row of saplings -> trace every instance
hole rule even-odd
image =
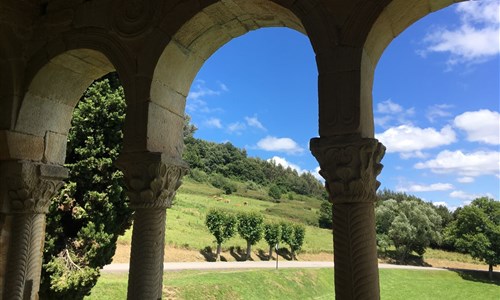
[[[305,234],[305,228],[303,225],[289,222],[271,223],[264,223],[264,219],[262,215],[257,213],[241,213],[235,214],[225,210],[213,209],[208,212],[205,222],[208,229],[214,236],[217,244],[216,261],[220,261],[220,256],[222,244],[238,233],[247,242],[247,246],[245,260],[250,259],[252,247],[263,238],[267,243],[269,247],[269,254],[268,259],[272,259],[273,249],[279,244],[287,244],[290,249],[292,259],[296,260],[296,253],[301,249],[304,242]]]

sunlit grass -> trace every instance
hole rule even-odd
[[[164,298],[175,296],[175,299],[269,299],[332,299],[334,294],[332,269],[282,269],[276,270],[213,271],[190,271],[170,272],[164,274]],[[489,281],[485,272],[461,273],[451,271],[405,270],[381,269],[380,275],[381,299],[438,299],[442,300],[453,299],[470,299],[493,300],[499,299],[500,291],[500,277],[497,273],[496,281]],[[126,299],[127,275],[103,274],[88,300]]]

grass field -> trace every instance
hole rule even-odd
[[[164,286],[163,295],[165,299],[285,299],[330,299],[334,297],[332,269],[283,269],[279,270],[213,271],[190,271],[172,272],[164,274]],[[381,269],[380,273],[381,299],[438,299],[442,300],[453,299],[467,299],[496,300],[500,299],[500,275],[493,281],[488,281],[485,272],[478,272],[460,273],[451,271],[409,270]],[[126,275],[103,274],[88,300],[126,299]]]
[[[298,196],[294,196],[298,200],[283,200],[279,203],[267,200],[260,200],[234,195],[224,195],[220,190],[205,184],[200,184],[187,180],[177,194],[172,208],[167,211],[167,217],[166,244],[180,248],[199,250],[209,247],[215,248],[214,238],[208,231],[204,223],[206,214],[211,208],[222,208],[235,212],[259,212],[263,214],[266,221],[289,221],[310,224],[316,221],[319,208],[322,200]],[[321,229],[316,226],[306,225],[306,234],[303,251],[309,253],[327,252],[332,253],[333,245],[333,239],[331,231],[327,229]],[[236,235],[222,246],[226,250],[232,247],[246,249],[246,242]],[[131,241],[131,229],[118,239],[118,244],[129,245]],[[256,252],[259,248],[267,253],[268,247],[263,239],[253,248]],[[261,198],[267,199],[264,193],[260,193]]]
[[[206,184],[200,184],[188,179],[183,184],[179,190],[172,206],[167,213],[167,226],[165,242],[170,247],[192,250],[197,253],[208,247],[216,249],[213,236],[208,232],[204,223],[206,214],[211,208],[222,208],[235,212],[261,212],[264,216],[266,221],[291,221],[309,225],[316,219],[322,200],[315,199],[297,195],[293,195],[293,200],[285,199],[278,203],[271,200],[264,190],[247,190],[240,184],[237,192],[232,195],[224,195],[221,190]],[[430,265],[463,268],[468,268],[468,265],[461,265],[457,263],[473,264],[484,267],[483,263],[473,259],[468,255],[432,249],[427,249],[422,263],[415,263],[422,265]],[[331,230],[320,228],[316,226],[306,225],[306,235],[302,253],[314,254],[319,253],[333,253],[333,238]],[[223,251],[234,253],[239,249],[245,249],[247,243],[237,235],[223,245]],[[253,247],[253,259],[259,259],[257,253],[267,253],[269,248],[263,240]],[[129,247],[131,242],[131,229],[118,239],[118,246]],[[244,195],[253,197],[244,197]]]

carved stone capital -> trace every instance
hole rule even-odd
[[[371,202],[375,201],[376,191],[380,184],[376,179],[384,166],[380,163],[385,153],[385,147],[375,139],[367,138],[362,138],[358,135],[349,135],[347,136],[338,136],[323,138],[315,138],[311,139],[310,146],[311,151],[318,161],[321,169],[320,173],[325,179],[326,183],[326,187],[329,193],[330,201],[335,204],[346,203],[367,202]]]
[[[3,162],[0,167],[1,177],[6,185],[7,199],[2,208],[2,212],[13,214],[43,214],[47,213],[51,199],[55,194],[63,185],[63,179],[68,178],[68,170],[61,166],[44,164],[25,161],[19,162]]]
[[[142,208],[160,208],[162,209],[171,207],[173,197],[175,196],[176,190],[180,187],[182,178],[188,171],[188,165],[180,159],[171,157],[167,157],[159,153],[143,152],[145,153],[129,153],[123,154],[118,158],[117,166],[124,172],[125,182],[128,190],[127,193],[129,197],[131,207],[135,209]]]

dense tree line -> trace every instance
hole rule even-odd
[[[224,189],[226,193],[230,193],[234,191],[234,187],[228,186],[229,183],[224,183],[224,179],[231,178],[239,181],[250,182],[263,186],[273,187],[271,197],[289,192],[316,197],[322,199],[326,199],[326,192],[323,184],[319,181],[311,174],[307,172],[300,174],[295,170],[290,167],[286,168],[272,161],[268,161],[258,158],[248,157],[245,149],[240,149],[228,142],[219,144],[195,138],[191,135],[194,131],[185,130],[185,148],[183,158],[190,166],[191,170],[190,176],[197,181],[202,181],[216,182],[217,187]]]
[[[383,190],[378,193],[378,199],[375,210],[376,218],[377,244],[381,252],[386,252],[388,248],[395,247],[397,258],[403,261],[413,252],[422,257],[427,247],[440,248],[445,250],[456,251],[469,254],[473,257],[484,262],[489,265],[489,272],[491,278],[493,267],[500,264],[500,202],[487,197],[477,198],[468,205],[459,208],[452,212],[442,205],[437,206],[422,200],[414,196],[388,190]]]

